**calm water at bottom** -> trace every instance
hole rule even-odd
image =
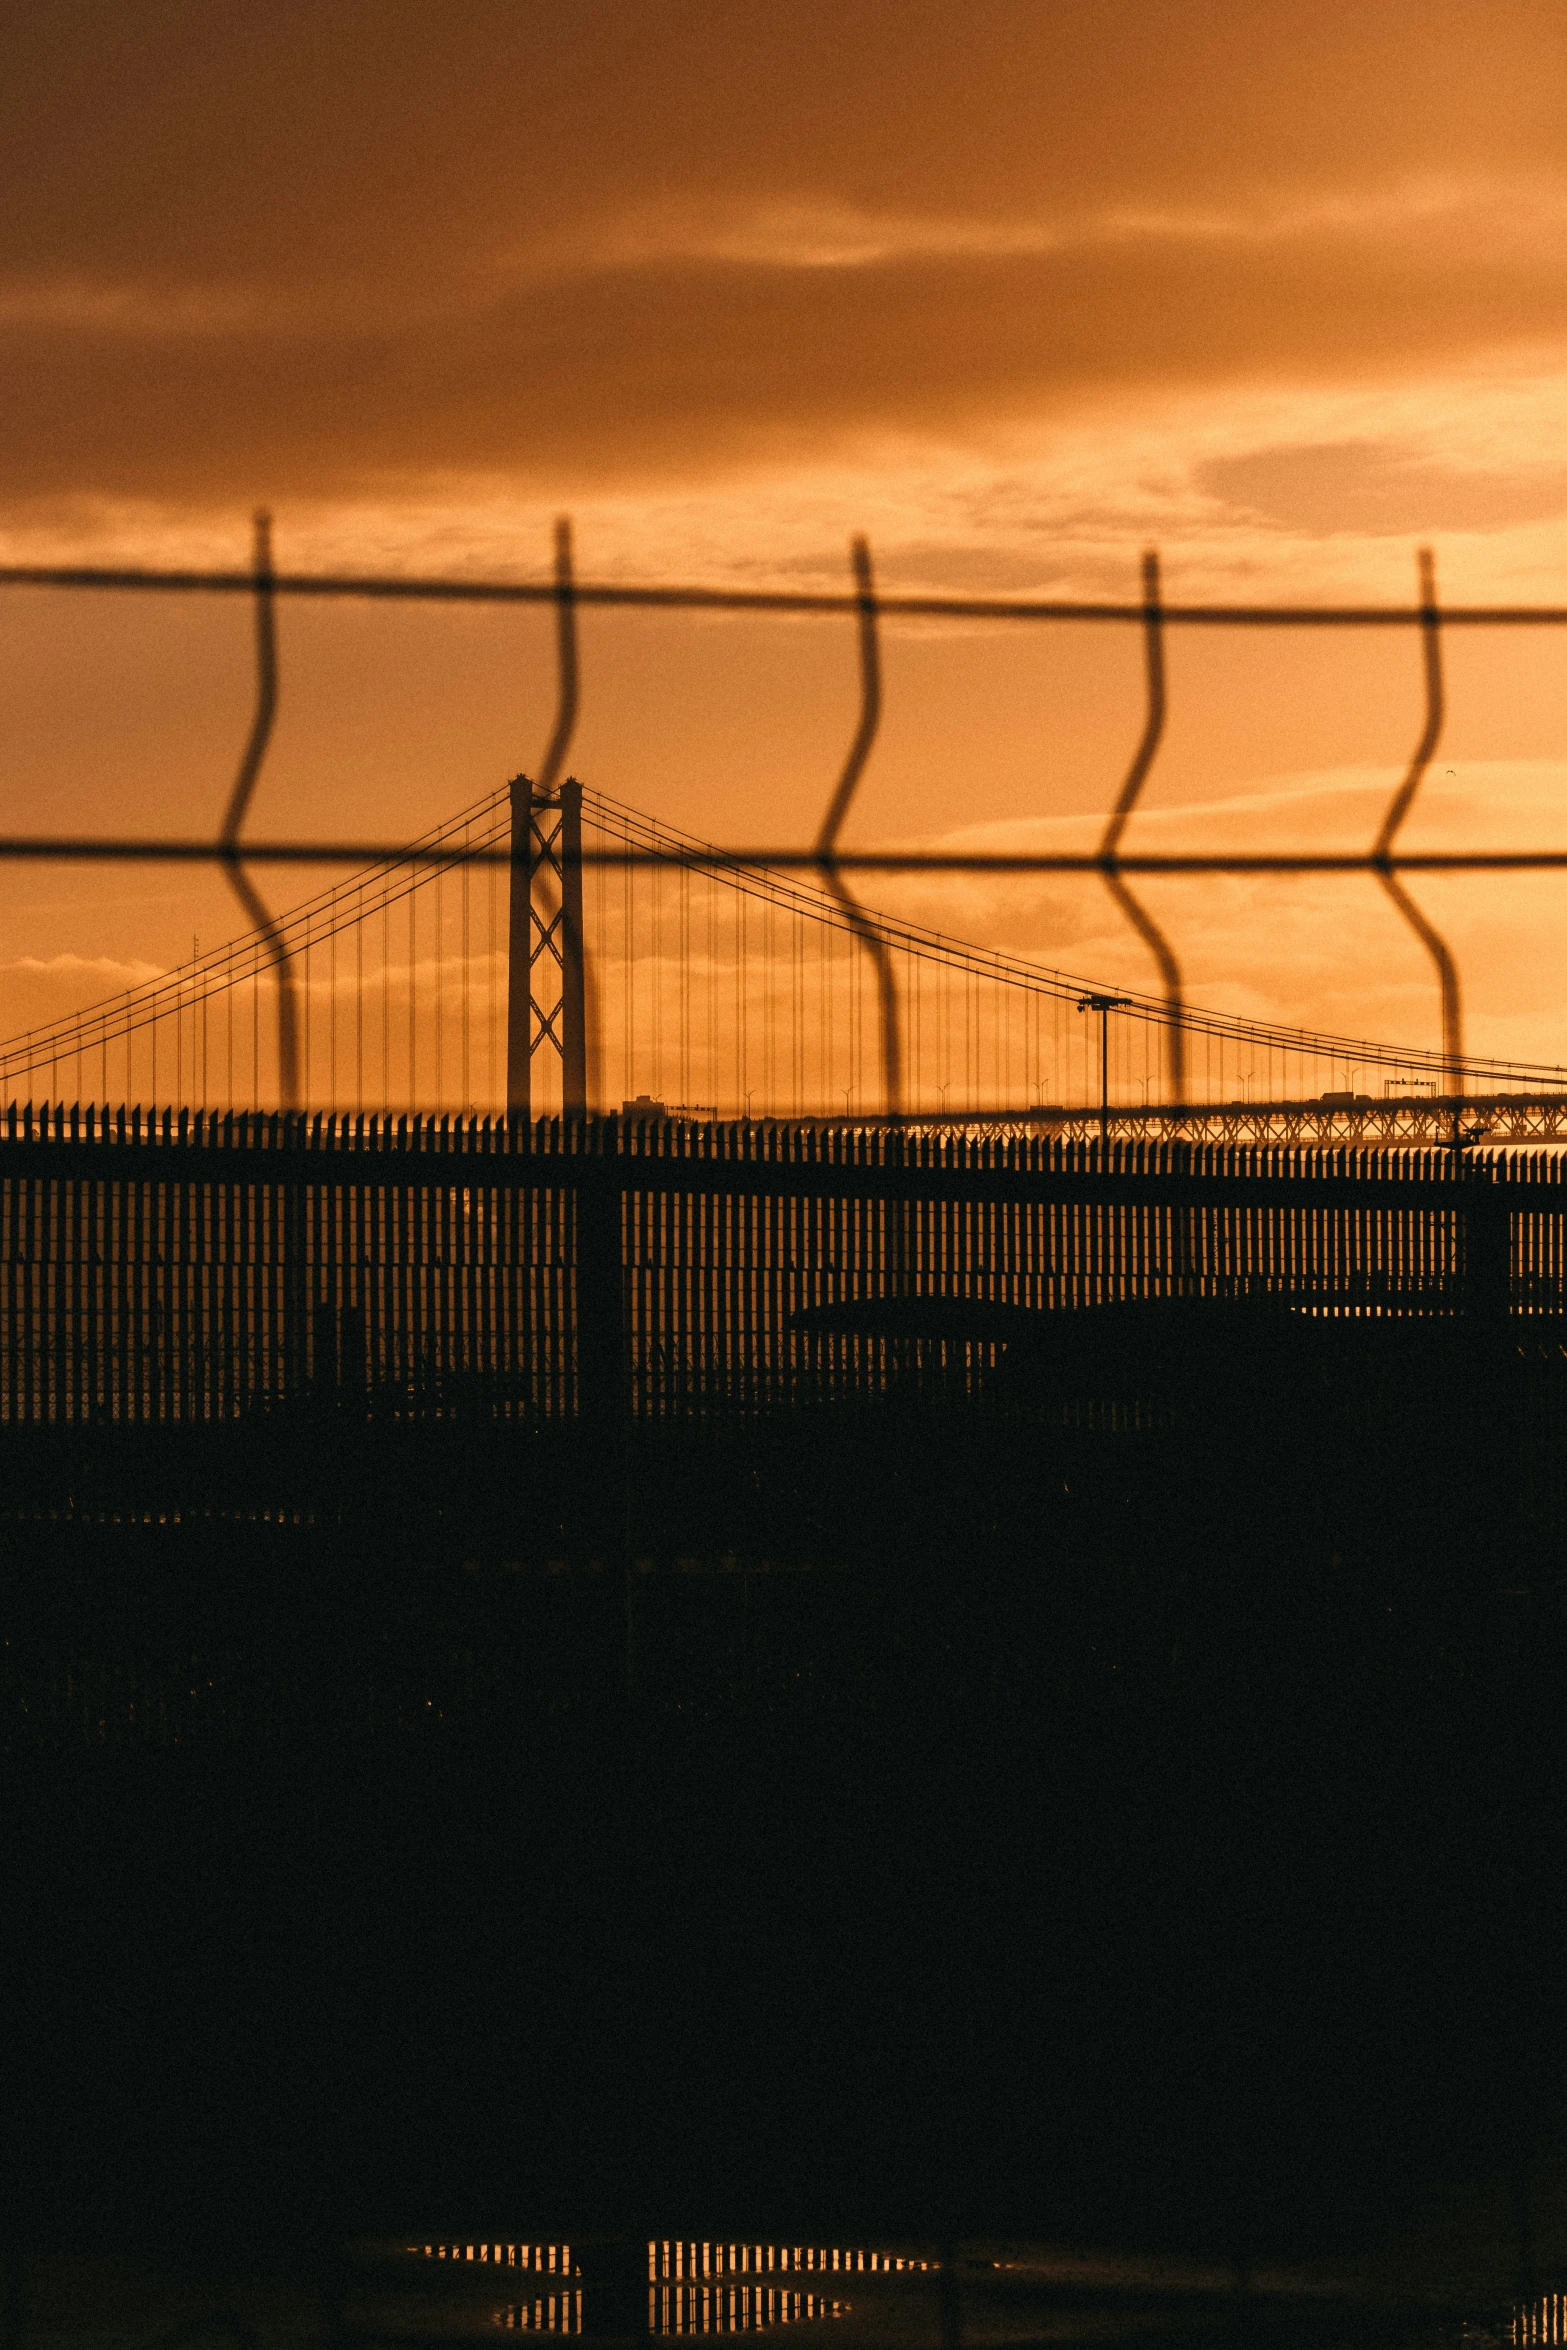
[[[836,2343],[955,2350],[962,2344],[1222,2342],[1314,2346],[1405,2345],[1407,2350],[1512,2350],[1567,2343],[1567,2292],[1470,2305],[1388,2270],[1263,2267],[1245,2278],[1229,2267],[1177,2260],[1090,2256],[1020,2244],[963,2244],[946,2255],[936,2246],[752,2242],[663,2237],[609,2242],[460,2241],[360,2247],[361,2275],[345,2314],[351,2335],[388,2344],[486,2338],[496,2332],[567,2334],[589,2341],[787,2331],[797,2343],[830,2333]]]

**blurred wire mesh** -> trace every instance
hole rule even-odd
[[[606,994],[558,857],[532,860],[525,827],[500,793],[412,842],[279,839],[249,834],[280,694],[275,602],[281,598],[554,606],[556,709],[529,805],[550,806],[563,780],[584,699],[576,617],[582,607],[803,616],[850,620],[857,643],[859,702],[853,733],[814,841],[724,848],[684,836],[596,794],[579,864],[602,875],[644,868],[696,872],[848,934],[873,983],[876,1081],[843,1088],[844,1117],[932,1115],[909,1095],[911,993],[895,979],[894,955],[972,964],[988,952],[868,910],[849,879],[866,875],[1097,876],[1158,973],[1158,990],[1117,1000],[1161,1039],[1156,1105],[1144,1070],[1144,1107],[1177,1116],[1188,1106],[1193,1041],[1244,1034],[1267,1052],[1399,1072],[1383,1089],[1457,1105],[1467,1093],[1567,1091],[1557,1072],[1465,1057],[1461,975],[1453,949],[1406,884],[1409,876],[1567,870],[1567,849],[1401,852],[1398,843],[1440,744],[1446,714],[1442,638],[1450,629],[1533,629],[1567,626],[1567,606],[1439,606],[1432,556],[1419,553],[1416,600],[1408,606],[1167,604],[1156,552],[1146,553],[1135,601],[1079,602],[879,593],[866,540],[851,544],[851,584],[842,594],[604,583],[577,578],[569,522],[557,523],[552,578],[542,582],[299,573],[275,568],[268,516],[257,515],[250,566],[233,570],[12,566],[0,568],[0,586],[249,599],[255,619],[255,700],[223,822],[211,838],[33,834],[0,835],[0,859],[219,865],[254,926],[251,936],[110,1006],[33,1030],[0,1051],[0,1082],[18,1079],[98,1050],[107,1098],[110,1046],[166,1015],[249,981],[254,1022],[262,972],[274,979],[275,1075],[280,1105],[297,1108],[308,1096],[309,951],[409,893],[433,874],[508,872],[511,884],[510,958],[519,954],[518,905],[534,905],[554,946],[585,974],[587,1058],[601,1085]],[[1138,631],[1144,652],[1144,705],[1128,768],[1096,849],[1079,853],[845,849],[841,837],[875,747],[885,707],[879,624],[889,617],[981,621],[1004,627],[1115,623]],[[1165,738],[1169,704],[1164,647],[1168,630],[1309,630],[1323,627],[1407,631],[1416,638],[1424,703],[1419,735],[1372,842],[1361,852],[1140,853],[1125,844]],[[1268,875],[1369,876],[1384,890],[1431,964],[1441,1004],[1441,1049],[1434,1054],[1316,1036],[1192,1009],[1176,942],[1131,884],[1140,878]],[[366,867],[347,885],[278,916],[260,894],[259,867]],[[1013,983],[1061,999],[1079,981],[1018,963]],[[464,1005],[462,1106],[470,1107],[469,1013]],[[733,1109],[750,1115],[742,1046]],[[422,1089],[413,1042],[408,1045],[409,1107]],[[467,897],[463,898],[464,988],[471,986]],[[622,949],[628,965],[639,952],[629,914]],[[410,915],[408,1036],[416,968]],[[1367,1099],[1335,1083],[1321,1100]],[[683,1055],[682,1091],[691,1094],[690,1053]],[[259,1086],[260,1040],[251,1059],[252,1086]],[[485,1017],[494,1032],[493,969]]]

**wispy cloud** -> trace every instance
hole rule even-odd
[[[1138,879],[1134,885],[1177,949],[1190,1001],[1229,1014],[1430,1048],[1440,1042],[1439,1003],[1431,963],[1370,875],[1361,878],[1309,877]],[[1408,886],[1445,932],[1458,957],[1465,987],[1468,1049],[1555,1064],[1567,1062],[1567,872],[1560,875],[1411,878]],[[962,936],[993,941],[1099,984],[1147,991],[1158,986],[1148,955],[1095,878],[875,877],[863,891],[882,908]],[[1140,814],[1122,846],[1197,853],[1366,850],[1398,777],[1397,770],[1368,768],[1283,777],[1202,803]],[[1436,850],[1567,847],[1567,760],[1477,763],[1431,777],[1402,843]],[[969,825],[919,844],[959,853],[1081,853],[1096,848],[1103,819],[1078,815]]]

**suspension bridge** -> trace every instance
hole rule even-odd
[[[1559,1317],[1566,1293],[1560,1162],[1550,1153],[1506,1154],[1497,1140],[1551,1141],[1567,1104],[1541,1072],[1261,1026],[1186,1007],[1184,1060],[1214,1095],[1207,1104],[1144,1100],[1168,1066],[1169,1005],[1155,996],[1098,994],[1073,975],[852,906],[809,879],[750,866],[571,781],[545,795],[521,776],[427,835],[414,856],[363,871],[211,954],[5,1047],[0,1136],[0,1416],[12,1425],[227,1421],[329,1395],[362,1415],[613,1421],[627,1409],[663,1418],[881,1388],[895,1371],[981,1380],[1043,1311],[1140,1299],[1276,1300],[1382,1318],[1492,1311]],[[902,1101],[889,1115],[884,972],[901,1029]],[[274,1107],[291,1058],[306,1106]],[[1223,1098],[1240,1072],[1265,1100]]]
[[[859,913],[810,876],[735,862],[727,852],[571,780],[550,794],[517,777],[413,842],[406,858],[356,871],[277,918],[135,988],[0,1043],[0,1102],[139,1103],[208,1112],[294,1107],[336,1115],[535,1118],[614,1112],[730,1122],[876,1123],[895,1110],[901,1123],[971,1133],[1294,1147],[1315,1143],[1425,1148],[1453,1140],[1455,1114],[1492,1144],[1550,1143],[1567,1135],[1567,1071],[1273,1026],[1122,988],[1110,993],[1077,975],[884,913]],[[888,976],[899,1037],[899,1098],[890,1101],[884,1059],[885,1002],[867,933]],[[1180,1020],[1185,1099],[1170,1086],[1170,1030]]]

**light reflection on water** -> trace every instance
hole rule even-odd
[[[582,2292],[580,2287],[574,2291],[537,2297],[530,2303],[509,2303],[494,2313],[491,2322],[499,2327],[516,2330],[545,2330],[579,2334],[583,2331]]]
[[[647,2331],[659,2336],[756,2331],[846,2315],[852,2305],[838,2289],[852,2277],[928,2274],[932,2261],[870,2247],[651,2238],[646,2245]],[[492,2313],[490,2323],[501,2329],[581,2334],[584,2329],[582,2267],[574,2260],[571,2245],[488,2241],[410,2245],[408,2251],[430,2259],[536,2277],[543,2288],[530,2297],[509,2298]]]
[[[1510,2338],[1515,2345],[1555,2345],[1567,2343],[1567,2294],[1550,2293],[1514,2310]]]
[[[936,2278],[937,2261],[868,2247],[657,2238],[622,2250],[617,2305],[622,2314],[616,2332],[639,2325],[640,2294],[646,2293],[645,2329],[650,2337],[737,2334],[850,2317],[856,2305],[851,2297],[857,2279]],[[405,2246],[413,2256],[461,2265],[465,2284],[478,2284],[487,2272],[506,2288],[481,2321],[496,2329],[581,2335],[593,2332],[592,2305],[612,2281],[597,2277],[597,2261],[569,2243],[468,2241]],[[1469,2320],[1435,2311],[1404,2340],[1449,2350],[1567,2350],[1567,2292],[1548,2292]],[[1152,2300],[1211,2300],[1216,2289],[1236,2279],[1193,2273],[1143,2278]],[[1305,2279],[1253,2279],[1254,2309],[1299,2296]],[[1374,2326],[1376,2300],[1352,2292],[1340,2306],[1348,2341],[1356,2339],[1356,2315]],[[1090,2331],[1101,2341],[1117,2338],[1122,2329],[1099,2313]],[[1082,2263],[1047,2261],[1058,2287]],[[1033,2263],[985,2261],[995,2273],[1026,2271]],[[1139,2320],[1127,2315],[1126,2330],[1136,2333]],[[1307,2283],[1305,2300],[1318,2298]],[[969,2275],[968,2289],[984,2280]]]
[[[566,2280],[581,2277],[569,2243],[470,2242],[463,2244],[427,2244],[407,2248],[428,2258],[523,2272],[554,2281],[555,2289],[538,2292],[532,2299],[509,2300],[491,2314],[491,2323],[498,2328],[580,2334],[583,2330],[583,2294],[581,2284],[569,2285]]]
[[[648,2331],[659,2334],[733,2333],[843,2315],[849,2305],[837,2298],[811,2291],[761,2284],[688,2283],[649,2289]]]

